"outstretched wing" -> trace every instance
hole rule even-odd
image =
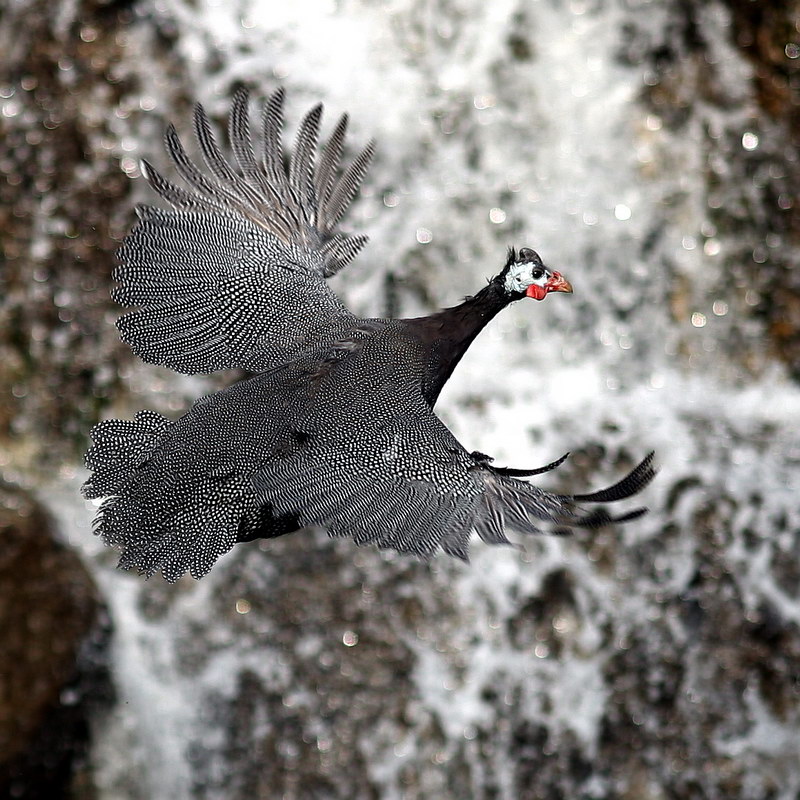
[[[372,141],[345,170],[339,170],[348,117],[343,115],[317,160],[321,105],[314,106],[301,123],[288,164],[284,163],[281,139],[284,94],[281,88],[268,100],[263,113],[263,152],[257,160],[249,125],[247,91],[236,92],[229,120],[229,139],[238,171],[224,158],[202,106],[197,106],[194,117],[195,131],[208,175],[191,161],[172,126],[166,131],[166,146],[174,166],[189,188],[176,186],[144,161],[144,175],[173,211],[146,206],[139,208],[139,221],[118,252],[119,265],[114,276],[119,284],[112,294],[120,304],[139,307],[117,320],[121,336],[143,360],[190,374],[234,367],[260,371],[287,361],[354,319],[324,281],[351,261],[368,239],[364,236],[349,236],[336,231],[337,225],[358,190],[374,151]]]
[[[488,456],[467,452],[424,402],[418,391],[399,391],[389,368],[385,388],[366,395],[359,388],[374,359],[361,357],[372,337],[355,332],[350,339],[234,385],[199,401],[175,423],[151,412],[140,412],[134,421],[108,420],[96,426],[86,464],[95,472],[83,489],[87,497],[106,497],[95,526],[106,543],[124,547],[120,566],[137,567],[148,575],[159,570],[172,582],[188,570],[197,578],[202,577],[219,557],[239,541],[291,532],[306,526],[323,526],[334,536],[352,536],[356,541],[426,557],[440,550],[466,560],[472,532],[491,544],[508,544],[507,529],[530,533],[623,521],[641,514],[642,508],[615,518],[602,509],[586,514],[579,505],[616,502],[639,492],[654,476],[650,456],[619,483],[593,494],[569,496],[545,491],[520,478],[556,467],[563,459],[538,470],[512,470],[493,467]],[[346,407],[349,413],[331,418],[332,408]]]
[[[422,404],[414,412],[372,425],[365,417],[355,426],[341,430],[341,436],[284,460],[273,460],[251,478],[259,501],[272,509],[273,514],[295,518],[301,526],[315,525],[325,527],[332,536],[351,536],[357,544],[370,544],[424,557],[432,556],[437,550],[467,560],[472,532],[489,544],[508,544],[507,530],[541,534],[543,528],[562,532],[576,526],[596,527],[610,522],[631,520],[645,512],[642,508],[615,518],[603,510],[585,514],[579,504],[621,501],[642,489],[653,478],[652,453],[616,486],[591,494],[576,496],[553,494],[489,465],[485,456],[468,453],[434,414]]]

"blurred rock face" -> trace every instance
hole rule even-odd
[[[125,133],[126,121],[148,105],[136,67],[138,51],[158,40],[158,31],[143,30],[139,41],[133,5],[88,1],[60,13],[52,3],[3,4],[4,23],[0,36],[3,57],[0,102],[0,227],[4,260],[0,283],[0,383],[8,389],[0,397],[0,442],[4,451],[13,451],[15,463],[29,466],[58,463],[83,449],[86,428],[113,402],[124,394],[125,363],[132,359],[109,324],[109,291],[113,254],[132,218],[131,174],[138,174],[137,160],[130,156],[132,143]],[[168,78],[170,58],[165,56],[163,78]],[[176,79],[175,97],[186,88]],[[158,141],[160,133],[156,127],[152,140]]]
[[[422,314],[476,289],[512,243],[536,246],[576,284],[573,302],[508,313],[476,343],[475,362],[462,364],[439,410],[464,442],[518,466],[573,450],[562,487],[599,485],[654,446],[664,467],[651,494],[651,516],[624,530],[605,530],[570,541],[526,541],[524,553],[476,548],[472,566],[399,560],[312,533],[239,547],[203,581],[166,585],[112,572],[112,553],[88,555],[115,622],[114,681],[119,701],[110,717],[97,720],[87,780],[98,798],[631,798],[795,798],[800,788],[798,763],[799,537],[797,490],[797,391],[783,382],[759,383],[781,363],[796,371],[797,341],[797,12],[790,3],[618,3],[520,4],[493,12],[494,4],[404,2],[386,11],[355,3],[335,9],[310,3],[304,16],[246,1],[234,10],[200,0],[190,11],[145,3],[11,7],[2,34],[7,74],[0,82],[4,269],[0,317],[3,465],[16,468],[72,452],[94,418],[146,406],[172,415],[221,376],[189,386],[164,371],[141,366],[118,344],[108,295],[113,249],[132,219],[133,202],[154,200],[136,178],[139,156],[164,166],[158,143],[167,119],[187,128],[189,100],[202,99],[220,122],[238,80],[263,95],[285,82],[291,119],[322,97],[331,114],[353,110],[354,145],[375,132],[381,144],[371,186],[351,224],[374,239],[336,288],[362,313]],[[16,605],[33,590],[67,604],[52,568],[36,576],[15,565],[8,594]],[[32,677],[52,670],[34,636],[19,639],[19,662]],[[61,520],[89,538],[88,513],[81,505]],[[83,579],[74,578],[78,619],[87,619]]]
[[[722,285],[715,287],[716,295],[732,309],[738,308],[764,323],[764,335],[769,341],[769,354],[784,361],[796,381],[800,374],[800,283],[796,245],[800,236],[800,160],[796,157],[800,139],[800,58],[797,47],[797,18],[800,8],[796,0],[768,4],[727,0],[714,7],[696,1],[685,4],[685,14],[674,14],[657,42],[645,21],[631,21],[621,57],[648,66],[651,78],[642,98],[676,136],[692,136],[693,126],[702,125],[705,157],[701,166],[708,193],[705,247],[715,253],[718,240],[726,244],[720,255],[725,263]],[[760,355],[743,331],[737,331],[728,347],[738,349],[741,362],[750,369],[759,369]],[[723,43],[736,49],[744,75],[733,82],[726,73],[728,64],[721,53]]]
[[[0,484],[0,539],[4,545],[0,554],[0,757],[0,794],[9,797],[63,797],[77,781],[76,775],[85,756],[89,737],[89,710],[97,711],[109,696],[104,671],[103,645],[107,638],[101,613],[102,607],[94,583],[75,554],[56,539],[50,520],[32,497],[8,484]]]
[[[125,85],[119,72],[120,48],[116,45],[117,17],[101,4],[84,3],[77,19],[60,18],[51,4],[4,4],[2,94],[0,212],[4,259],[0,344],[0,380],[7,389],[0,402],[0,434],[4,451],[23,438],[37,460],[64,455],[87,421],[97,413],[106,392],[120,384],[115,370],[102,369],[117,349],[112,338],[101,334],[106,303],[98,289],[107,287],[109,255],[119,232],[113,205],[128,193],[128,182],[112,152],[112,122]]]

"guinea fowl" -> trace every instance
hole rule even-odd
[[[248,94],[242,89],[235,94],[229,120],[229,139],[238,172],[224,158],[202,106],[194,111],[195,132],[210,178],[189,159],[173,127],[166,130],[166,149],[189,190],[176,186],[144,161],[143,172],[152,187],[173,209],[139,206],[139,221],[119,249],[114,300],[136,309],[117,320],[121,336],[143,360],[189,374],[237,367],[258,374],[198,401],[176,422],[150,411],[140,411],[133,420],[107,420],[95,426],[86,462],[93,473],[83,488],[88,498],[103,498],[95,528],[107,544],[123,547],[119,566],[175,580],[188,570],[197,579],[237,542],[280,535],[317,525],[333,536],[350,536],[356,541],[428,558],[438,550],[466,560],[472,531],[489,544],[507,544],[506,528],[537,533],[542,523],[557,532],[634,519],[644,508],[614,518],[601,509],[585,514],[579,505],[617,501],[634,495],[653,478],[652,453],[617,484],[598,492],[568,496],[545,491],[521,479],[558,467],[564,458],[536,470],[499,468],[484,454],[466,451],[432,411],[441,389],[476,335],[504,306],[525,297],[541,300],[550,292],[572,292],[570,284],[530,249],[510,250],[501,271],[480,291],[456,307],[417,319],[361,319],[348,312],[325,281],[352,260],[367,240],[336,231],[338,223],[357,192],[373,154],[372,142],[344,170],[339,170],[348,117],[342,116],[318,158],[317,145],[322,106],[317,104],[302,120],[288,164],[281,149],[283,90],[271,95],[263,110],[263,151],[257,160],[249,127]]]

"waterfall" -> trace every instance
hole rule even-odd
[[[125,33],[125,71],[139,87],[131,112],[113,120],[123,167],[135,178],[141,156],[165,167],[158,130],[169,120],[188,130],[188,100],[199,100],[222,123],[234,87],[243,81],[260,97],[285,84],[290,130],[313,103],[322,99],[328,125],[348,110],[353,148],[374,136],[379,148],[367,189],[346,224],[371,236],[370,245],[333,286],[356,313],[412,315],[455,303],[497,271],[509,245],[532,247],[574,284],[576,294],[517,304],[496,319],[469,350],[436,409],[467,449],[489,453],[505,466],[532,467],[574,452],[550,487],[583,490],[610,482],[653,448],[661,473],[645,495],[651,514],[627,526],[562,538],[525,539],[519,549],[475,546],[469,567],[441,557],[426,565],[311,533],[236,547],[203,581],[169,585],[113,570],[113,556],[90,535],[91,506],[77,499],[78,472],[45,498],[71,542],[84,554],[110,607],[116,707],[95,722],[90,763],[99,798],[449,798],[620,797],[795,798],[800,790],[797,673],[800,633],[798,480],[800,392],[770,344],[769,322],[756,312],[765,288],[758,280],[760,258],[794,263],[793,243],[757,204],[770,180],[781,198],[785,142],[779,125],[759,113],[751,85],[755,68],[734,44],[732,12],[721,2],[690,4],[641,0],[437,0],[267,2],[263,0],[139,3]],[[140,366],[135,377],[142,406],[159,403],[150,381],[169,382],[162,372]],[[169,403],[207,391],[208,383],[175,378]],[[689,20],[702,44],[686,45]],[[151,199],[139,179],[136,199]]]

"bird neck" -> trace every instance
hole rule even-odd
[[[428,317],[408,321],[415,330],[415,334],[423,341],[428,350],[422,388],[424,397],[432,408],[442,389],[473,340],[493,317],[512,301],[499,282],[493,281],[475,295],[467,298],[460,305],[446,309]]]

